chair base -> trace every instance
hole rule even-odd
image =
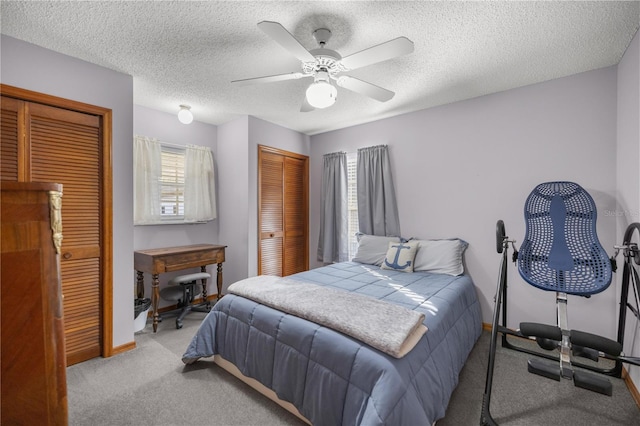
[[[210,307],[205,303],[199,305],[188,305],[182,308],[179,315],[176,319],[176,328],[180,330],[183,326],[183,320],[188,313],[193,312],[200,312],[207,313],[210,311]]]
[[[205,272],[201,273],[179,276],[175,277],[169,281],[169,286],[160,291],[161,296],[167,300],[178,301],[177,309],[168,313],[178,312],[178,316],[176,319],[176,328],[180,330],[183,326],[183,320],[188,313],[193,312],[201,312],[208,313],[211,308],[210,302],[206,299],[205,284],[210,275]],[[197,280],[203,280],[203,296],[206,300],[199,304],[192,303],[196,296]]]
[[[176,315],[176,329],[181,329],[183,326],[183,320],[189,313],[194,312],[199,312],[206,313],[210,312],[211,307],[211,303],[202,302],[198,304],[188,304],[187,306],[183,306],[180,302],[177,307],[177,308],[161,313],[158,320],[160,323],[166,317],[172,316]]]

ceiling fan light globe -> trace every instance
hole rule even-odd
[[[335,103],[337,96],[337,89],[329,83],[324,81],[318,81],[311,84],[306,91],[306,98],[308,103],[315,108],[322,109],[330,106]]]

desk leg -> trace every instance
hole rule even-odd
[[[222,287],[223,283],[222,264],[223,263],[218,263],[217,266],[217,299],[218,301],[221,297]]]
[[[159,321],[158,305],[159,301],[159,274],[152,274],[152,298],[153,320],[153,328],[154,334],[157,330],[157,326]]]
[[[207,289],[207,279],[203,279],[201,280],[202,284],[202,294],[203,302],[204,302],[207,309],[210,309],[210,304],[208,300]],[[201,266],[201,271],[202,273],[206,273],[206,265],[202,265],[204,266]]]
[[[144,273],[141,271],[136,271],[137,273],[137,284],[136,288],[137,298],[142,299],[144,298]]]

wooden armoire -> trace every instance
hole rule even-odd
[[[1,245],[0,274],[1,289],[0,324],[1,405],[0,423],[4,425],[67,425],[67,404],[66,371],[64,329],[59,261],[62,233],[60,213],[62,185],[49,183],[0,182]]]
[[[308,233],[308,157],[303,155],[261,145],[258,149],[258,199],[259,233],[258,274],[284,276],[307,270],[309,266]]]
[[[94,357],[112,355],[112,244],[111,133],[111,110],[1,84],[0,175],[1,182],[55,182],[63,185],[64,195],[62,217],[65,234],[60,259],[60,270],[64,297],[65,339],[68,366]]]

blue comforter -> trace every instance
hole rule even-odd
[[[444,415],[450,396],[458,382],[458,375],[481,332],[481,313],[474,286],[469,276],[454,276],[424,272],[404,273],[353,262],[344,262],[293,275],[288,278],[365,294],[423,312],[428,330],[413,350],[400,360],[333,330],[231,294],[222,298],[204,320],[183,356],[185,364],[217,354],[236,365],[244,375],[255,379],[274,391],[280,399],[290,402],[315,425],[430,425]]]

